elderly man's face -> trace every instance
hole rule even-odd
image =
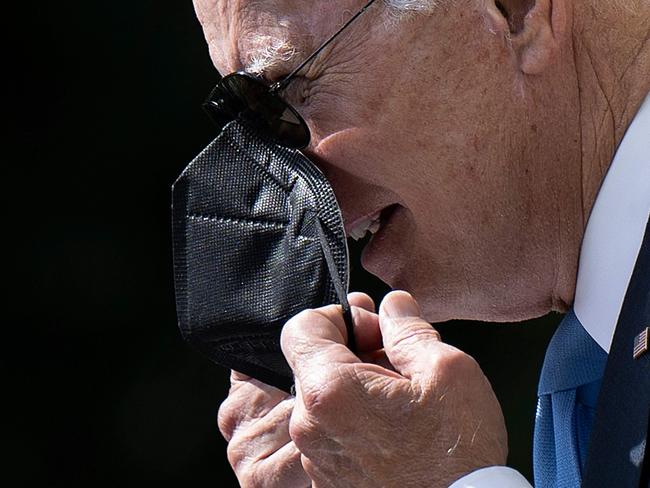
[[[347,231],[368,227],[368,217],[381,212],[381,226],[363,253],[363,266],[394,287],[411,291],[421,303],[428,319],[469,318],[502,320],[519,319],[562,308],[572,294],[577,249],[560,249],[567,244],[556,225],[560,219],[570,223],[582,209],[557,186],[564,181],[569,188],[580,178],[572,162],[578,156],[570,144],[577,128],[557,115],[555,108],[563,103],[544,82],[530,83],[521,72],[494,2],[451,2],[446,6],[398,20],[398,14],[380,0],[297,77],[283,95],[303,115],[313,134],[307,153],[329,177],[341,204]],[[203,25],[213,61],[222,74],[238,70],[256,71],[270,80],[280,80],[362,6],[367,0],[195,0],[196,11]],[[559,270],[558,255],[562,251],[569,253],[569,265]],[[564,82],[558,74],[553,83]]]

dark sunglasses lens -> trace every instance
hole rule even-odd
[[[303,119],[295,110],[276,95],[269,92],[269,88],[261,81],[246,73],[234,73],[223,78],[219,84],[212,93],[206,103],[206,108],[217,124],[223,125],[233,119],[239,118],[246,122],[259,132],[281,145],[292,148],[303,148],[308,145],[310,138],[309,130]]]

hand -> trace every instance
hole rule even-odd
[[[391,292],[383,301],[378,315],[365,310],[355,316],[355,333],[359,350],[356,356],[346,346],[346,331],[339,307],[333,306],[302,312],[287,323],[282,333],[282,349],[296,376],[296,397],[289,428],[290,437],[300,453],[302,465],[316,488],[335,487],[446,487],[464,475],[481,467],[504,464],[507,456],[507,436],[501,409],[488,381],[475,361],[459,350],[441,342],[439,334],[421,318],[418,304],[406,292]]]
[[[295,398],[282,391],[234,371],[231,375],[231,388],[228,396],[219,409],[218,422],[221,433],[228,442],[228,459],[242,487],[247,488],[265,487],[270,488],[305,488],[311,486],[311,480],[303,469],[299,452],[289,436],[289,422]],[[349,298],[355,320],[359,320],[359,314],[366,309],[374,311],[374,303],[366,295],[352,293]]]

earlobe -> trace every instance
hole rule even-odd
[[[515,52],[519,67],[522,72],[529,75],[536,75],[542,73],[553,60],[558,51],[566,31],[567,19],[566,0],[498,0],[488,2],[488,14],[493,28],[497,31],[506,30],[509,38],[511,47]]]

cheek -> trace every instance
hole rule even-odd
[[[354,101],[344,93],[336,91],[336,87],[331,87],[321,84],[309,83],[300,94],[301,100],[297,109],[309,125],[316,143],[334,134],[350,129],[360,129],[372,122],[368,120],[361,114],[359,101]]]
[[[322,76],[306,83],[303,88],[303,105],[298,109],[313,127],[313,131],[321,140],[335,133],[350,129],[363,131],[365,146],[378,145],[383,150],[393,148],[402,143],[405,135],[402,129],[407,127],[403,114],[403,107],[391,106],[398,104],[388,101],[397,98],[384,96],[383,85],[377,80],[368,78],[367,74],[354,69],[353,62],[341,62],[341,64],[329,68],[331,72],[324,72]],[[368,55],[362,52],[362,56]]]

